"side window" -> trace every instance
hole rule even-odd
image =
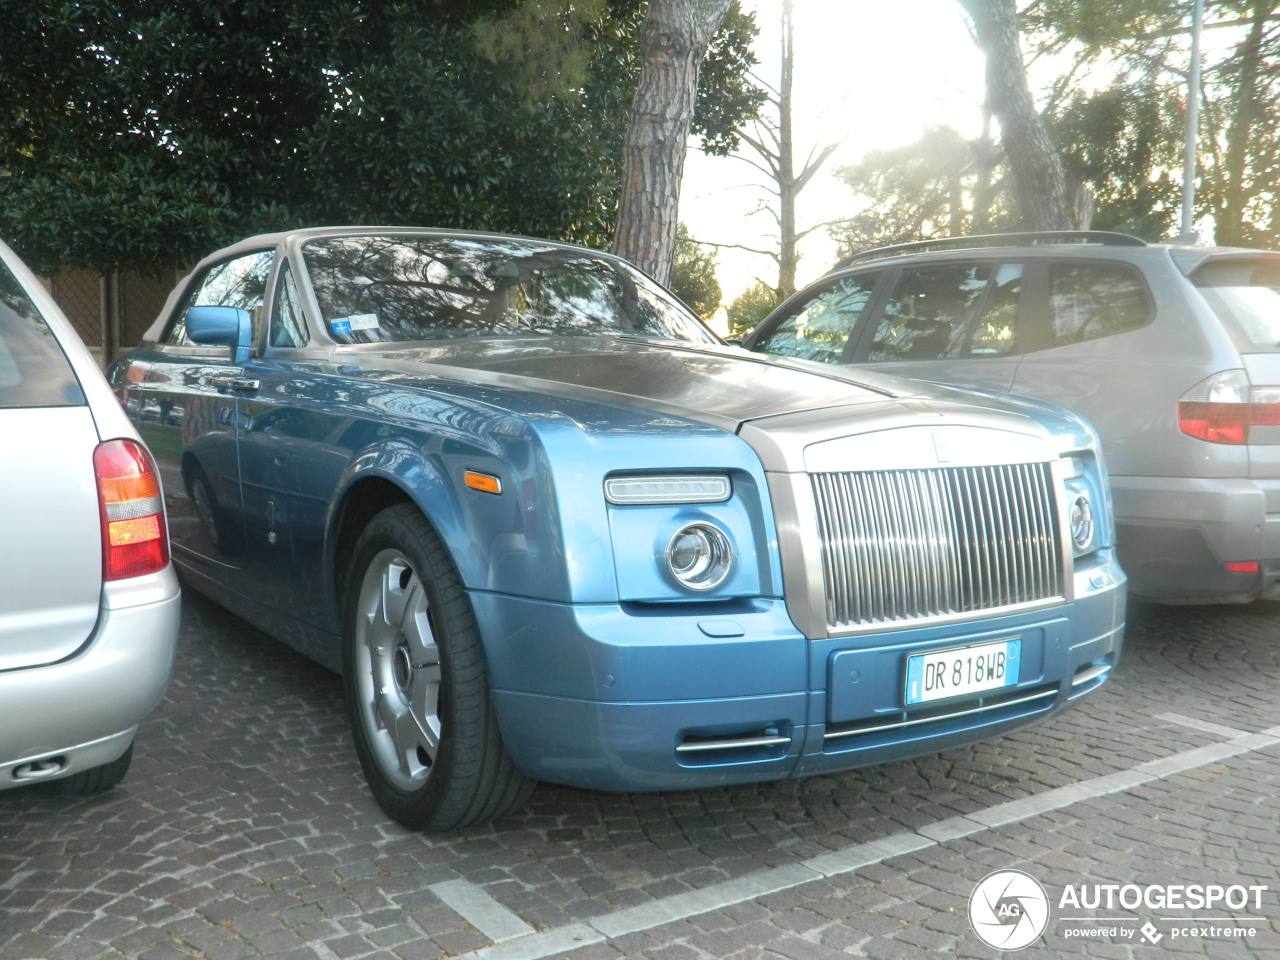
[[[785,318],[753,345],[753,349],[767,353],[826,363],[839,363],[849,336],[870,299],[880,273],[844,278],[803,304],[798,311]]]
[[[1019,319],[1019,301],[1022,288],[1022,264],[1006,263],[998,266],[992,275],[986,297],[974,324],[965,354],[972,357],[1009,355],[1016,352],[1018,345]]]
[[[85,402],[77,379],[55,336],[25,289],[4,263],[0,260],[0,408],[77,405]]]
[[[296,282],[287,261],[281,271],[269,327],[269,342],[273,347],[301,347],[306,345],[309,340]]]
[[[180,303],[163,342],[169,345],[194,345],[187,336],[185,322],[186,310],[194,306],[230,306],[247,310],[253,316],[255,329],[259,329],[261,308],[265,298],[266,282],[274,257],[274,251],[268,250],[249,254],[210,266],[197,280]]]
[[[1049,299],[1054,345],[1061,345],[1110,336],[1146,325],[1152,318],[1152,309],[1141,280],[1135,272],[1122,263],[1054,263],[1050,265]]]
[[[932,360],[1006,355],[1016,352],[1022,272],[1020,264],[965,263],[903,269],[884,306],[867,359],[871,361]]]

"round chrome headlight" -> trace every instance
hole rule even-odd
[[[674,534],[667,545],[666,560],[670,573],[679,584],[687,589],[699,591],[711,589],[723,582],[729,574],[733,563],[733,552],[727,536],[718,528],[708,523],[693,523],[683,527]]]
[[[1069,516],[1071,535],[1076,548],[1082,550],[1089,546],[1093,539],[1094,521],[1092,506],[1087,495],[1082,493],[1077,495],[1071,505]]]

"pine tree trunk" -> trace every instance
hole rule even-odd
[[[1065,176],[1055,147],[1037,110],[1029,88],[1020,49],[1015,0],[958,0],[973,20],[978,43],[986,58],[986,84],[990,107],[1001,126],[1001,142],[1009,161],[1017,206],[1026,230],[1061,230],[1073,227],[1068,205]]]
[[[1235,95],[1235,110],[1227,134],[1227,145],[1224,163],[1224,195],[1222,215],[1215,223],[1215,242],[1221,245],[1250,245],[1258,241],[1245,223],[1246,209],[1253,195],[1248,175],[1250,148],[1258,125],[1266,120],[1259,102],[1259,79],[1264,53],[1264,39],[1270,17],[1278,6],[1275,0],[1255,0],[1250,6],[1251,28],[1237,50],[1238,72]]]
[[[976,175],[973,193],[972,214],[968,232],[979,235],[987,233],[991,230],[991,213],[996,193],[994,175],[1001,159],[1001,153],[991,136],[992,115],[989,103],[983,109],[983,128],[980,137],[969,143]]]
[[[641,31],[641,75],[632,106],[624,152],[624,171],[613,250],[664,283],[668,277],[676,240],[679,192],[689,131],[694,110],[699,69],[712,38],[729,10],[732,0],[650,0]]]

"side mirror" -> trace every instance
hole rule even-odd
[[[252,322],[249,312],[239,308],[220,306],[195,306],[187,310],[185,320],[188,337],[197,344],[227,346],[231,348],[231,361],[236,364],[243,364],[248,361],[252,334]]]

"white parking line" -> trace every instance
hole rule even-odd
[[[1156,716],[1155,719],[1187,727],[1226,738],[1232,739],[1247,735],[1248,732],[1191,717],[1187,717],[1176,713],[1164,713]]]
[[[1280,744],[1280,725],[1254,734],[1167,713],[1158,718],[1204,731],[1231,734],[1225,741],[1191,749],[1130,768],[927,825],[923,827],[771,869],[547,931],[511,935],[503,942],[464,955],[483,960],[536,960],[727,907],[824,878],[851,872],[904,854],[1067,807],[1081,801],[1099,798],[1230,758]],[[458,891],[465,880],[432,885]],[[445,901],[484,933],[482,926],[449,901]],[[529,931],[529,927],[490,898],[494,905]]]
[[[447,905],[480,932],[496,943],[531,934],[535,929],[497,901],[484,890],[464,880],[459,879],[431,884],[428,888]]]

